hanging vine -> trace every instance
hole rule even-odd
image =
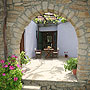
[[[42,19],[41,19],[37,17],[33,20],[35,23],[40,24],[56,24],[60,22],[64,23],[68,21],[63,17],[59,16],[55,14],[53,14],[53,17],[55,17],[55,19],[52,19],[50,15],[43,15]]]

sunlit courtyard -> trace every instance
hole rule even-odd
[[[52,59],[31,59],[31,60],[28,64],[24,65],[23,66],[24,74],[22,78],[23,79],[37,80],[41,80],[54,81],[73,81],[71,82],[75,81],[76,82],[77,81],[76,76],[73,75],[71,71],[66,71],[65,73],[64,64],[67,62],[65,61],[69,58],[61,57],[57,58],[59,59],[54,58]]]

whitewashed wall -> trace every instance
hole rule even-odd
[[[39,27],[39,31],[56,31],[57,30],[57,26],[50,26],[46,27]]]
[[[36,36],[37,24],[32,21],[31,22],[25,29],[24,40],[25,43],[24,44],[25,48],[24,46],[26,54],[27,55],[31,58],[35,56],[35,50],[33,49],[37,48],[37,41]]]
[[[39,30],[42,31],[56,31],[57,30],[58,31],[57,42],[57,46],[59,49],[59,56],[64,56],[64,52],[68,52],[68,56],[71,57],[77,57],[78,53],[77,55],[78,46],[78,42],[76,33],[74,27],[70,24],[72,23],[67,22],[65,23],[60,23],[57,27],[55,26],[43,27],[39,27]],[[32,20],[31,23],[24,29],[26,29],[25,32],[25,50],[26,54],[30,57],[34,57],[35,55],[34,47],[35,49],[37,46],[36,31],[38,27],[37,24],[35,24]]]
[[[71,57],[77,57],[78,53],[77,55],[78,46],[78,42],[76,33],[74,27],[70,24],[72,23],[67,22],[66,23],[62,23],[57,26],[58,31],[58,35],[57,46],[60,50],[59,53],[59,55],[64,56],[64,52],[68,52],[68,56]]]

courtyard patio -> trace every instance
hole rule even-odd
[[[65,61],[69,58],[62,57],[58,57],[60,58],[46,59],[31,59],[31,61],[27,64],[22,66],[23,71],[24,69],[24,74],[22,78],[22,79],[29,80],[34,80],[49,81],[64,81],[77,82],[76,76],[73,75],[71,71],[66,71],[65,73],[64,64],[67,62]]]

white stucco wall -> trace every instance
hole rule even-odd
[[[27,55],[31,58],[35,56],[35,50],[33,49],[37,48],[37,41],[36,36],[37,24],[32,21],[31,22],[25,29],[24,40],[24,44],[25,48],[24,46],[26,54]]]
[[[47,27],[39,27],[39,31],[57,31],[57,26],[49,26]]]
[[[77,55],[78,46],[78,42],[76,33],[74,28],[71,23],[67,22],[66,23],[62,23],[57,26],[58,31],[58,35],[57,46],[59,49],[60,50],[59,53],[60,56],[64,56],[64,52],[68,52],[68,56],[71,57],[77,57],[78,53]]]

